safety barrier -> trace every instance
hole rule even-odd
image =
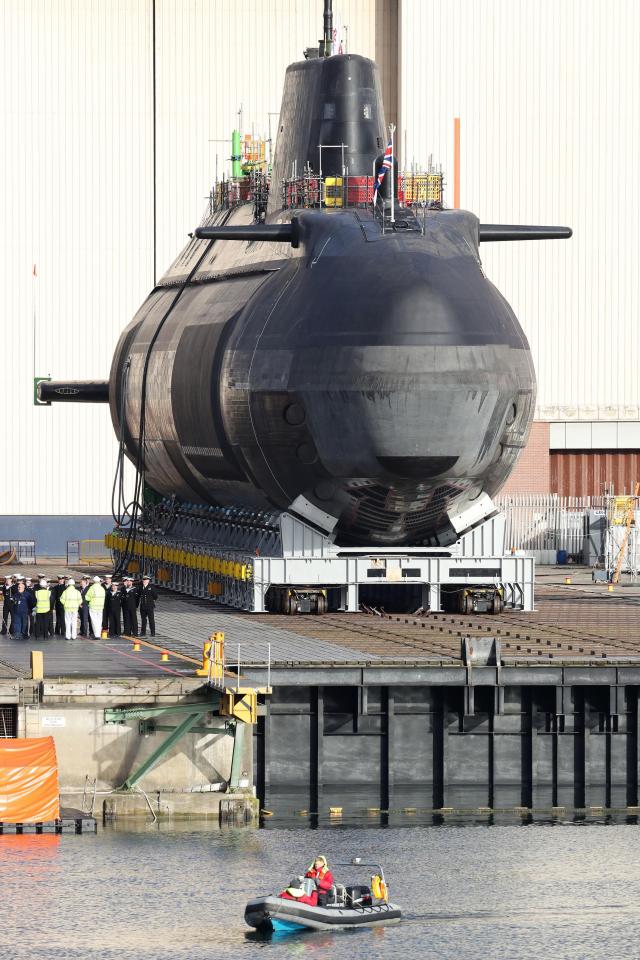
[[[105,541],[102,539],[82,539],[78,541],[78,558],[80,563],[88,563],[109,561],[111,558],[109,551],[105,549]]]
[[[34,540],[10,540],[4,541],[0,540],[0,556],[6,554],[8,558],[12,553],[16,554],[10,562],[29,564],[37,562]]]
[[[69,540],[67,542],[66,555],[67,565],[74,565],[79,562],[80,548],[80,540]]]
[[[368,207],[372,204],[376,178],[372,176],[329,176],[323,177],[306,173],[303,177],[294,177],[282,182],[282,202],[284,207],[288,209],[322,207],[334,208],[353,207]],[[397,184],[397,199],[399,203],[410,207],[417,206],[432,209],[441,209],[444,195],[444,180],[442,172],[436,171],[414,172],[399,173]]]
[[[606,515],[606,497],[562,497],[555,494],[499,495],[494,501],[497,507],[505,516],[505,548],[507,552],[511,550],[544,551],[554,552],[564,551],[570,556],[582,556],[589,533],[590,515],[596,512]]]

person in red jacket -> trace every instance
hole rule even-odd
[[[318,893],[318,901],[321,906],[326,902],[327,896],[334,884],[334,879],[332,874],[328,867],[327,859],[324,855],[317,856],[305,874],[306,877],[315,880],[316,886]]]

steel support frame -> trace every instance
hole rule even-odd
[[[177,703],[159,706],[143,706],[120,708],[106,708],[104,712],[104,721],[108,724],[124,724],[131,720],[152,719],[158,717],[164,717],[171,714],[201,715],[210,712],[217,713],[220,702],[220,696],[215,694],[213,699],[205,702]]]
[[[201,703],[173,704],[151,707],[105,708],[105,723],[123,724],[130,720],[147,720],[170,715],[184,716],[184,720],[175,728],[162,725],[158,730],[170,731],[168,735],[142,764],[129,775],[119,789],[125,791],[132,790],[141,779],[163,758],[182,737],[190,731],[202,734],[228,732],[232,727],[235,736],[235,721],[230,721],[223,726],[201,727],[196,725],[203,715],[218,710],[220,698],[218,695],[214,700]]]
[[[244,747],[245,724],[239,721],[235,724],[234,735],[234,742],[232,756],[231,771],[229,785],[232,791],[240,788],[240,783],[242,771],[242,766]]]
[[[198,725],[191,728],[190,732],[194,733],[198,733],[202,735],[213,734],[224,734],[230,732],[233,723],[230,720],[221,725],[207,726]],[[147,728],[146,735],[152,734],[158,732],[173,732],[176,727],[166,724],[157,724],[151,720],[151,725]],[[147,723],[147,721],[141,721],[141,723]]]
[[[200,712],[188,715],[174,730],[138,768],[125,780],[120,789],[123,790],[129,790],[133,789],[140,779],[156,765],[159,761],[173,746],[178,741],[194,726],[200,717]]]

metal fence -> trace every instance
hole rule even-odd
[[[67,563],[70,565],[81,563],[90,565],[96,562],[107,562],[111,560],[111,554],[109,549],[105,544],[104,539],[82,539],[67,541]]]
[[[0,707],[0,738],[17,738],[17,708],[12,705],[4,705]]]
[[[555,494],[502,496],[495,499],[496,506],[505,514],[505,552],[516,550],[556,553],[564,550],[569,558],[582,558],[589,535],[589,518],[592,511],[606,511],[606,501],[604,497],[562,497]]]
[[[36,562],[35,541],[31,540],[10,540],[4,541],[0,540],[0,557],[5,554],[7,558],[4,562],[9,562],[31,564]]]
[[[79,547],[79,561],[82,563],[88,563],[110,561],[111,557],[110,551],[106,546],[103,538],[101,539],[81,539]]]
[[[67,549],[66,553],[67,561],[67,565],[74,565],[79,562],[80,550],[80,540],[71,540],[67,542]]]

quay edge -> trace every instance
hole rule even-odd
[[[261,803],[279,815],[292,815],[301,809],[320,816],[361,812],[470,811],[487,814],[494,811],[565,812],[585,810],[601,814],[614,810],[637,815],[639,799],[640,739],[639,711],[640,659],[603,666],[576,662],[543,667],[525,662],[489,667],[427,665],[385,666],[375,665],[272,669],[273,694],[256,729],[256,783]],[[251,676],[258,682],[262,671],[254,669]]]
[[[61,678],[38,681],[19,677],[0,679],[0,703],[13,714],[16,736],[33,738],[54,735],[62,805],[82,809],[108,821],[164,819],[209,821],[211,826],[256,822],[258,811],[252,783],[252,736],[238,737],[239,755],[234,763],[235,731],[222,729],[209,689],[197,678]],[[201,717],[192,732],[185,732],[130,789],[120,789],[135,772],[139,771],[185,716],[191,715],[191,706]],[[143,714],[150,709],[159,715],[156,723],[134,718],[121,723],[105,722],[110,712],[120,707]]]

